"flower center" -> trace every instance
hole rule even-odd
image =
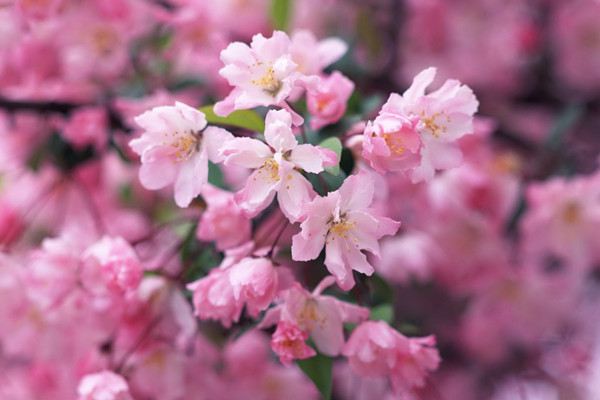
[[[100,26],[93,30],[91,34],[91,40],[94,47],[98,54],[104,56],[108,55],[112,52],[113,48],[117,45],[119,41],[119,37],[117,33],[108,26]]]
[[[272,66],[269,66],[265,71],[261,77],[257,79],[253,79],[251,83],[261,88],[270,95],[274,96],[278,93],[281,88],[282,84],[280,80],[279,81],[275,75],[275,72]]]
[[[314,327],[316,323],[321,325],[324,321],[324,318],[319,314],[316,301],[312,299],[305,300],[305,302],[297,317],[297,323],[301,329],[311,331]]]
[[[200,139],[199,135],[191,132],[183,135],[177,135],[175,139],[171,144],[172,147],[175,148],[175,154],[176,160],[180,162],[189,159],[194,152],[198,151],[200,144]]]
[[[440,124],[440,119],[444,118],[446,120],[446,124],[450,122],[450,118],[443,112],[435,113],[430,116],[426,116],[424,112],[421,112],[421,119],[420,117],[421,122],[424,126],[434,137],[439,138],[440,135],[447,132],[447,126],[441,123]]]
[[[280,179],[279,174],[279,165],[275,159],[269,157],[260,168],[258,174],[265,174],[268,179],[276,183]]]
[[[562,215],[563,219],[566,223],[570,225],[574,225],[578,223],[581,219],[581,207],[575,201],[571,201],[566,204],[563,210]]]
[[[346,218],[342,217],[336,223],[334,220],[329,229],[329,233],[340,238],[347,239],[348,237],[348,233],[355,228],[355,223],[347,220]]]
[[[393,153],[397,155],[401,155],[405,152],[405,148],[403,144],[402,140],[397,132],[392,132],[390,133],[384,133],[382,136],[386,143],[388,147]]]

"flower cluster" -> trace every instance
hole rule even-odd
[[[598,133],[600,3],[596,1],[409,0],[382,2],[335,0],[270,1],[17,0],[0,8],[0,328],[0,399],[23,400],[244,399],[384,399],[600,399],[600,327],[594,317],[600,304],[600,185]]]

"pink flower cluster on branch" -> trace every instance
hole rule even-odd
[[[363,323],[369,316],[368,309],[320,293],[334,282],[345,292],[355,285],[353,270],[369,276],[375,273],[368,256],[380,257],[379,241],[385,236],[395,235],[401,223],[382,215],[374,206],[375,182],[370,173],[358,172],[346,178],[340,188],[323,196],[318,195],[308,177],[325,173],[325,168],[339,164],[338,156],[331,150],[305,142],[299,144],[295,130],[303,130],[303,119],[288,105],[305,92],[313,130],[338,121],[343,115],[354,84],[338,72],[323,76],[321,70],[342,54],[345,48],[333,39],[319,43],[308,33],[299,33],[291,39],[283,32],[275,32],[271,38],[255,35],[250,46],[233,42],[220,54],[225,66],[219,71],[234,88],[227,98],[215,105],[215,113],[225,116],[235,110],[266,106],[281,107],[266,112],[264,136],[234,136],[223,129],[207,127],[203,113],[181,103],[171,107],[157,107],[135,119],[147,132],[130,144],[141,156],[140,180],[147,188],[159,189],[175,181],[175,197],[177,205],[186,206],[200,193],[208,207],[201,218],[197,236],[204,240],[215,240],[220,250],[240,245],[222,265],[187,287],[192,291],[195,313],[201,319],[214,319],[229,327],[240,320],[243,310],[254,320],[267,309],[259,327],[276,326],[270,345],[283,364],[314,356],[317,352],[306,342],[310,338],[320,353],[330,356],[345,354],[356,372],[366,376],[389,376],[396,392],[422,385],[427,372],[436,369],[439,361],[433,338],[409,339],[382,323],[368,322],[361,324],[346,343],[344,323]],[[436,169],[446,169],[458,166],[462,158],[456,141],[473,130],[473,115],[479,105],[470,89],[456,81],[448,81],[436,91],[426,94],[425,89],[434,80],[435,68],[421,72],[403,95],[392,94],[376,119],[368,123],[363,136],[363,157],[377,172],[396,171],[409,172],[413,181],[432,179]],[[248,223],[266,210],[276,197],[279,209],[291,224],[299,223],[300,230],[291,240],[291,261],[314,261],[325,249],[324,265],[331,274],[311,294],[282,266],[261,255],[260,244],[252,239]],[[207,160],[228,167],[244,168],[251,171],[236,193],[231,194],[207,185]],[[222,231],[220,219],[238,227],[238,231]],[[271,257],[278,240],[278,236],[267,255]],[[330,54],[326,59],[316,58],[322,52]]]

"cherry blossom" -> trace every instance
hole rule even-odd
[[[432,179],[436,169],[446,169],[459,166],[462,156],[460,150],[453,142],[465,135],[473,132],[473,115],[477,110],[478,102],[470,88],[455,80],[448,80],[438,89],[425,95],[426,88],[435,80],[436,68],[428,68],[418,74],[403,95],[392,93],[376,119],[365,130],[366,144],[362,154],[377,170],[409,171],[413,182]],[[413,158],[417,152],[419,156],[418,161]]]
[[[129,400],[133,399],[129,391],[129,388],[127,383],[123,377],[110,371],[104,371],[84,376],[81,380],[78,388],[79,400]]]
[[[207,204],[207,208],[203,213],[198,224],[196,235],[198,239],[206,241],[215,241],[219,250],[225,250],[242,244],[250,239],[251,235],[251,220],[246,217],[235,201],[233,193],[224,191],[207,183],[203,188],[201,193]]]
[[[276,30],[270,38],[266,38],[261,34],[254,35],[250,46],[240,42],[231,43],[226,49],[221,52],[221,59],[225,65],[219,72],[234,88],[225,99],[215,104],[215,113],[225,116],[237,109],[246,109],[258,106],[282,105],[302,75],[297,72],[297,65],[292,59],[290,48],[291,43],[289,37],[283,32]]]
[[[343,323],[358,323],[368,318],[369,312],[366,308],[341,301],[332,296],[322,295],[322,291],[335,282],[334,277],[327,277],[310,293],[304,289],[297,283],[282,294],[282,304],[268,310],[259,327],[266,327],[279,321],[283,322],[287,321],[309,335],[321,353],[331,356],[339,355],[344,342],[344,332]]]
[[[142,164],[139,173],[139,177],[143,186],[151,190],[160,189],[174,183],[175,202],[181,207],[187,207],[200,192],[208,177],[208,161],[218,162],[219,158],[219,148],[226,140],[233,138],[231,134],[222,128],[212,127],[206,127],[206,119],[203,113],[180,102],[176,102],[174,106],[163,106],[154,108],[136,117],[136,122],[145,130],[142,136],[130,142],[131,148],[140,155]]]
[[[279,357],[281,362],[285,365],[290,364],[293,359],[304,359],[312,357],[316,355],[316,352],[304,342],[308,339],[308,334],[300,329],[298,326],[286,321],[280,321],[277,326],[277,328],[271,339],[271,346],[273,350]]]
[[[307,218],[301,223],[301,232],[293,237],[292,252],[292,259],[299,261],[307,261],[317,258],[324,246],[326,251],[325,264],[330,273],[336,278],[338,285],[346,291],[354,286],[353,270],[370,276],[375,271],[362,251],[366,250],[376,256],[380,255],[378,241],[382,236],[395,234],[399,227],[400,223],[388,218],[375,215],[369,208],[372,202],[374,193],[374,185],[365,174],[351,176],[346,179],[338,191],[328,193],[327,197],[317,197],[305,207]]]
[[[275,295],[278,288],[278,277],[271,261],[264,258],[245,258],[231,265],[215,269],[207,276],[189,284],[187,288],[193,292],[193,302],[196,315],[202,319],[218,319],[224,326],[229,327],[234,322],[238,320],[245,305],[250,316],[255,317],[263,310],[269,306]]]
[[[336,71],[329,76],[322,79],[316,87],[308,90],[307,95],[307,106],[311,116],[310,125],[312,129],[319,129],[325,126],[339,121],[346,111],[346,104],[354,89],[354,84],[350,80],[340,73]]]
[[[291,128],[292,120],[291,114],[285,110],[270,110],[266,118],[265,136],[266,144],[260,140],[248,138],[236,138],[225,143],[220,149],[226,166],[232,164],[254,169],[247,181],[246,186],[236,194],[236,200],[241,208],[251,217],[255,216],[269,205],[276,195],[282,211],[292,222],[300,220],[303,216],[305,204],[309,202],[315,195],[310,183],[300,172],[318,173],[324,170],[324,166],[333,165],[337,160],[336,154],[327,149],[307,144],[298,144]]]
[[[395,391],[399,392],[406,391],[414,387],[420,387],[424,385],[426,376],[432,371],[436,370],[440,362],[440,358],[435,345],[435,340],[432,336],[421,338],[408,338],[393,329],[383,322],[367,321],[357,327],[343,349],[343,354],[348,357],[351,368],[361,375],[366,376],[383,376],[388,377]]]
[[[82,279],[85,285],[92,290],[102,290],[107,289],[112,292],[121,293],[136,289],[141,280],[143,272],[143,267],[132,247],[121,237],[110,237],[106,236],[99,241],[88,248],[82,256],[83,260]],[[102,282],[105,288],[96,288]]]

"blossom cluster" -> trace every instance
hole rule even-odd
[[[441,0],[367,1],[320,0],[282,1],[18,0],[0,10],[0,247],[0,398],[13,400],[256,399],[488,399],[591,400],[600,397],[600,328],[594,317],[600,304],[600,182],[597,119],[600,55],[600,4],[594,0],[560,1]],[[540,82],[551,74],[556,84]]]

